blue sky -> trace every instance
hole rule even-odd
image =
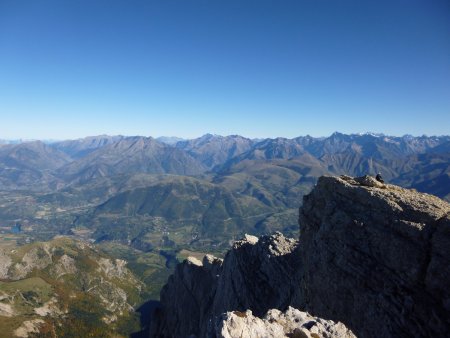
[[[208,132],[225,135],[238,134],[250,137],[293,137],[301,135],[326,136],[335,131],[353,133],[371,131],[395,135],[450,134],[450,2],[442,0],[341,1],[195,0],[128,1],[106,0],[0,0],[0,138],[66,139],[101,134],[109,134],[196,137]]]

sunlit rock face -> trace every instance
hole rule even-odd
[[[355,338],[356,336],[347,328],[341,323],[336,323],[332,321],[314,317],[305,312],[289,307],[284,313],[275,309],[269,310],[262,319],[254,316],[250,310],[243,312],[236,311],[228,312],[217,318],[212,329],[208,333],[208,337],[220,337],[229,338],[240,337],[244,338],[267,337],[288,337],[311,338],[323,337],[334,338]]]
[[[301,307],[315,315],[343,322],[360,337],[412,337],[439,336],[450,331],[450,205],[436,197],[392,185],[382,184],[369,177],[355,179],[344,177],[321,177],[313,191],[305,197],[300,213],[300,250],[302,270]]]

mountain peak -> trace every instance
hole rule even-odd
[[[303,291],[304,304],[315,314],[334,320],[338,320],[351,327],[358,336],[371,337],[377,329],[377,335],[386,337],[415,336],[439,336],[450,330],[449,313],[450,309],[444,299],[450,299],[448,284],[450,277],[450,231],[449,204],[434,196],[388,184],[374,184],[375,179],[342,177],[321,177],[312,192],[305,196],[299,217],[301,258],[303,270],[303,283],[307,286]],[[428,320],[431,312],[434,317],[432,325]],[[386,324],[380,328],[379,322]]]
[[[171,136],[159,136],[161,137],[157,137],[156,140],[162,143],[164,143],[172,146],[176,145],[177,142],[184,141],[185,139],[179,137]]]

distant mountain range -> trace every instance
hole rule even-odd
[[[154,247],[163,242],[190,245],[207,242],[226,247],[229,239],[244,232],[263,233],[269,230],[281,230],[288,234],[291,229],[296,229],[296,211],[304,195],[311,190],[319,176],[344,174],[355,176],[380,173],[389,182],[433,194],[450,201],[450,136],[417,137],[409,136],[397,137],[370,134],[352,135],[335,133],[328,137],[318,138],[308,136],[255,140],[236,135],[224,136],[207,134],[199,138],[188,140],[169,138],[110,136],[104,135],[47,144],[39,141],[0,145],[0,189],[5,195],[14,194],[0,210],[0,214],[9,219],[23,219],[26,215],[35,221],[36,210],[47,216],[38,218],[46,227],[38,235],[70,231],[71,227],[88,227],[95,240],[119,240],[125,243],[139,243],[138,247]],[[35,197],[19,207],[10,201],[28,197],[30,193]],[[170,242],[164,242],[163,237],[147,236],[156,232],[170,234]]]
[[[252,167],[252,162],[261,166],[263,161],[266,165],[275,160],[301,163],[305,170],[316,171],[323,173],[358,175],[380,172],[388,180],[418,189],[422,187],[430,193],[435,193],[444,198],[448,193],[442,192],[442,181],[448,179],[448,161],[450,150],[450,136],[429,137],[425,136],[415,137],[408,135],[402,137],[368,134],[358,134],[348,135],[334,132],[330,137],[322,138],[303,136],[291,139],[282,138],[266,139],[256,141],[238,135],[224,136],[207,134],[197,139],[183,140],[174,137],[166,138],[111,136],[104,135],[47,144],[37,141],[8,144],[0,144],[0,188],[5,189],[19,189],[38,186],[43,187],[35,181],[44,178],[50,189],[88,181],[95,178],[138,173],[183,175],[194,176],[205,174],[226,175]],[[433,181],[439,186],[434,189]]]

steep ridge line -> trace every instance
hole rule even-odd
[[[287,311],[289,306],[308,312],[315,316],[342,322],[359,337],[418,337],[441,336],[450,331],[450,216],[450,205],[436,197],[388,184],[382,184],[368,176],[357,178],[343,177],[321,177],[312,192],[306,196],[299,214],[300,240],[287,239],[280,233],[258,238],[247,235],[242,241],[237,241],[222,261],[211,256],[195,264],[190,258],[179,265],[160,294],[162,306],[153,322],[152,335],[167,337],[182,337],[192,335],[199,337],[232,337],[233,328],[239,327],[240,332],[260,332],[261,337],[275,330],[262,316],[278,323],[283,314],[275,311]],[[284,316],[285,329],[280,336],[293,336],[294,331],[301,337],[320,337],[317,332],[307,331],[304,326],[287,323]],[[343,328],[338,336],[354,336],[341,324]],[[317,318],[311,327],[317,327],[326,320]],[[188,293],[180,292],[180,284],[190,288]]]
[[[344,177],[321,177],[313,191],[305,197],[299,216],[302,273],[302,279],[305,286],[302,290],[301,307],[316,315],[343,322],[360,337],[373,337],[377,335],[385,337],[415,337],[440,336],[450,329],[449,314],[450,246],[437,245],[436,240],[445,243],[450,243],[449,204],[433,196],[387,184],[380,184],[370,177],[356,179]]]

